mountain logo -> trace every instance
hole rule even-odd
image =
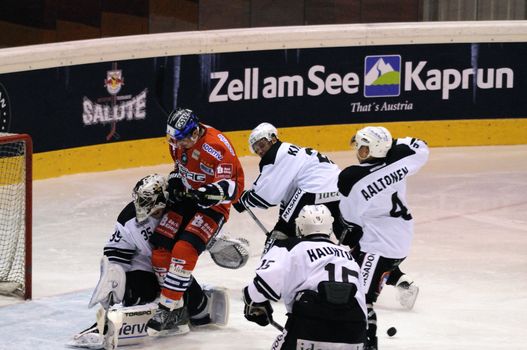
[[[364,66],[364,97],[383,97],[398,96],[400,95],[401,65],[401,55],[377,55],[375,56],[366,56]]]

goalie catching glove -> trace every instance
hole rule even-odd
[[[269,300],[262,302],[256,302],[252,301],[249,295],[248,287],[243,288],[244,302],[245,303],[244,310],[244,315],[247,320],[251,322],[254,322],[261,326],[266,326],[270,324],[270,320],[273,312],[273,309],[271,305]]]
[[[247,262],[249,258],[249,241],[243,238],[231,238],[226,234],[221,234],[212,238],[207,247],[212,259],[218,266],[231,269],[238,269],[244,266]]]

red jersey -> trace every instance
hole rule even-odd
[[[231,203],[239,198],[244,188],[244,175],[242,167],[234,149],[227,137],[218,130],[214,128],[200,123],[200,127],[204,129],[204,134],[200,137],[192,148],[187,149],[170,147],[171,155],[175,163],[175,170],[179,172],[184,183],[187,188],[197,189],[202,186],[222,180],[230,180],[233,191],[236,191],[232,200],[226,200],[217,205],[213,206],[212,209],[223,214],[226,220],[228,220]]]

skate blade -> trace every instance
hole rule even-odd
[[[154,337],[161,337],[172,336],[183,335],[189,332],[191,330],[190,329],[189,325],[180,325],[174,328],[158,331],[156,330],[151,328],[147,328],[147,332],[149,336]]]

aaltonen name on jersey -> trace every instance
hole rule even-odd
[[[307,249],[306,252],[310,258],[310,262],[316,261],[317,259],[330,255],[335,255],[335,256],[347,258],[349,260],[353,260],[353,259],[350,252],[340,248],[336,246],[334,247],[329,247],[324,247],[311,249]]]
[[[377,194],[385,189],[389,186],[404,179],[409,172],[406,166],[396,170],[384,176],[379,178],[373,182],[366,186],[366,188],[361,190],[361,193],[366,201],[367,201],[373,197]]]

